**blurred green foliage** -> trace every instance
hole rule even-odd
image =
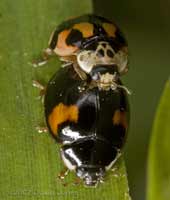
[[[148,174],[147,181],[147,200],[169,200],[170,198],[170,79],[166,84],[163,94],[161,98],[154,122],[154,123],[149,151],[148,167],[147,176]]]

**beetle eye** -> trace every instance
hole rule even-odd
[[[112,74],[116,74],[114,73],[118,74],[118,70],[116,65],[95,65],[97,66],[93,67],[90,73],[90,77],[91,76],[93,80],[96,80],[100,78],[100,75],[108,73],[114,75]]]

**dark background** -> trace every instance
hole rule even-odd
[[[170,0],[149,0],[138,1],[132,0],[123,0],[119,1],[109,0],[93,0],[94,13],[113,19],[119,26],[124,33],[129,43],[130,57],[129,56],[130,64],[130,71],[122,78],[127,87],[133,91],[133,94],[129,97],[131,108],[131,123],[128,140],[125,151],[127,169],[131,195],[133,200],[143,200],[146,193],[146,178],[148,147],[154,116],[165,82],[170,77],[170,7]]]

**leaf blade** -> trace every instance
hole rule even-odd
[[[147,195],[147,199],[150,200],[168,200],[170,196],[170,160],[169,162],[170,154],[169,142],[170,140],[170,87],[170,82],[169,80],[166,84],[166,85],[159,104],[154,123],[152,132],[151,141],[149,149],[148,170],[148,176]]]

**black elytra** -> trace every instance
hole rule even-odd
[[[61,149],[61,156],[66,166],[71,170],[75,170],[77,176],[84,180],[85,185],[94,186],[104,178],[107,167],[113,162],[114,162],[119,152],[122,148],[125,142],[127,134],[127,126],[129,122],[129,106],[126,92],[123,88],[119,88],[106,90],[100,90],[97,86],[90,87],[91,83],[83,81],[79,78],[75,78],[73,67],[71,64],[69,67],[59,69],[49,82],[47,88],[44,105],[45,107],[45,113],[47,125],[52,135],[55,137],[56,141],[62,144]],[[116,82],[121,85],[119,78]]]

